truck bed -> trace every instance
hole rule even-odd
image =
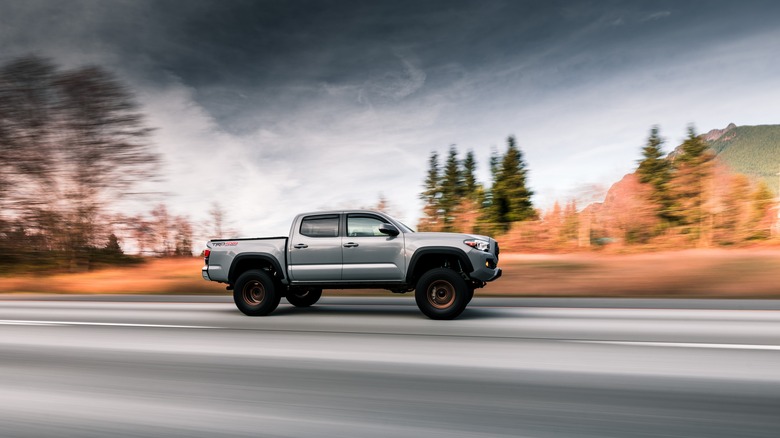
[[[288,237],[284,236],[272,237],[243,238],[229,239],[212,239],[206,245],[211,251],[207,268],[203,272],[203,277],[211,281],[228,282],[230,268],[243,257],[255,255],[262,255],[270,257],[276,260],[286,279],[286,252]]]

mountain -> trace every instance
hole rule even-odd
[[[702,135],[720,159],[736,172],[758,179],[764,180],[776,194],[780,188],[778,172],[780,172],[780,125],[737,126],[732,123],[722,130],[716,129]]]

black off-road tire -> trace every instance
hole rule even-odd
[[[243,313],[250,316],[265,316],[271,313],[278,307],[282,294],[280,289],[277,284],[268,273],[262,270],[249,270],[239,276],[234,286],[233,295],[234,301],[238,309]]]
[[[321,297],[322,293],[322,289],[308,289],[306,290],[291,290],[287,292],[286,298],[289,303],[296,307],[308,307],[316,303]]]
[[[468,289],[468,295],[467,304],[470,303],[474,296],[475,290],[475,288],[471,286],[469,286]]]
[[[469,290],[469,286],[459,273],[447,268],[435,268],[422,275],[416,286],[415,297],[417,305],[423,314],[434,320],[449,320],[458,317],[466,307],[472,295]]]

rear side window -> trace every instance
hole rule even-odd
[[[309,237],[338,237],[339,221],[339,215],[330,215],[328,216],[314,216],[303,218],[300,229],[300,234]]]

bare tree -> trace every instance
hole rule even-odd
[[[173,246],[170,238],[172,225],[173,225],[169,212],[165,204],[159,203],[151,212],[152,219],[151,221],[155,244],[154,247],[154,251],[159,255],[165,257],[173,254]]]
[[[100,227],[101,214],[112,200],[127,193],[133,185],[154,175],[159,158],[148,142],[149,129],[130,93],[112,74],[97,66],[62,71],[48,60],[36,57],[25,57],[0,67],[0,201],[5,223],[25,218],[29,228],[25,232],[41,236],[50,248],[69,253],[72,267],[92,248],[104,245],[105,240],[96,232]]]
[[[222,206],[217,202],[215,201],[209,211],[210,219],[208,225],[208,233],[210,238],[224,238],[224,230],[226,213]]]
[[[139,214],[130,218],[128,222],[130,227],[130,234],[135,241],[139,254],[144,254],[150,251],[154,251],[155,244],[154,225],[150,220]]]
[[[149,132],[129,92],[109,73],[97,67],[89,67],[62,73],[56,82],[56,89],[60,97],[58,103],[58,127],[62,128],[62,139],[59,144],[58,153],[61,164],[58,169],[65,179],[62,183],[64,197],[70,206],[72,234],[76,240],[72,246],[78,248],[89,246],[96,216],[109,196],[120,195],[135,183],[151,176],[157,156],[151,152],[147,139]]]
[[[11,62],[0,68],[0,227],[0,231],[7,233],[14,224],[26,223],[39,230],[46,225],[52,226],[55,221],[47,201],[50,201],[51,186],[49,178],[51,169],[49,157],[52,145],[54,95],[52,91],[56,68],[49,62],[35,57],[25,57]],[[14,232],[29,232],[23,228]],[[5,239],[9,242],[15,242],[19,240]]]
[[[174,255],[179,256],[192,256],[193,248],[193,229],[191,221],[186,216],[176,216],[173,222],[175,246]]]

